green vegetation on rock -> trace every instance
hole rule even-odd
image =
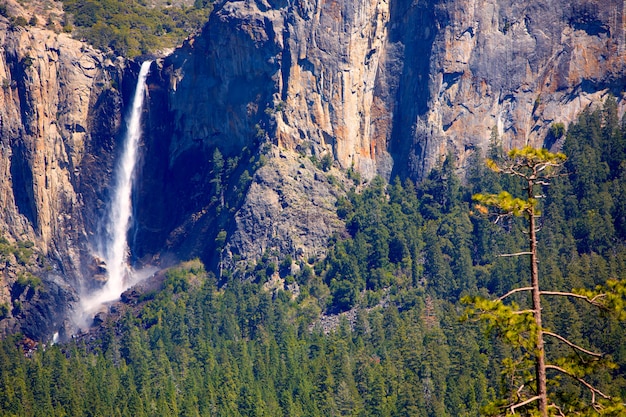
[[[191,34],[201,28],[207,20],[213,4],[208,1],[196,1],[193,6],[165,4],[153,4],[145,0],[126,1],[122,0],[63,0],[65,14],[64,30],[72,33],[77,37],[83,38],[97,48],[105,51],[111,50],[120,55],[130,58],[140,55],[152,53],[174,47]]]
[[[18,263],[25,266],[32,263],[32,257],[34,253],[33,249],[34,245],[32,241],[19,241],[13,245],[5,238],[0,236],[0,263],[13,264]]]

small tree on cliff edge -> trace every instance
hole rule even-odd
[[[565,415],[563,408],[551,401],[547,388],[548,373],[562,374],[572,378],[590,392],[590,401],[585,410],[581,410],[577,415],[623,415],[625,409],[621,401],[602,392],[584,378],[600,366],[614,366],[603,354],[590,351],[543,327],[542,322],[542,296],[573,297],[603,309],[615,311],[623,319],[626,314],[623,307],[626,296],[626,283],[619,281],[611,281],[593,291],[577,290],[572,292],[546,291],[541,289],[538,273],[538,261],[537,244],[538,193],[541,187],[549,185],[549,181],[558,175],[566,159],[563,153],[550,153],[546,149],[525,148],[511,150],[505,160],[497,163],[487,159],[487,166],[495,172],[516,177],[524,182],[526,194],[525,198],[517,198],[505,191],[498,194],[477,194],[472,197],[477,201],[477,210],[486,215],[489,211],[488,206],[495,209],[498,220],[506,216],[522,216],[527,220],[529,250],[500,256],[530,256],[530,285],[513,289],[497,299],[491,300],[479,297],[464,297],[463,302],[469,305],[464,316],[465,319],[476,318],[487,323],[488,330],[494,330],[509,344],[521,352],[519,358],[507,358],[503,360],[504,372],[510,383],[511,392],[508,398],[491,403],[484,411],[490,415],[515,415],[519,413],[531,416]],[[543,337],[549,337],[572,348],[575,354],[567,358],[551,358],[547,362]],[[509,299],[514,293],[530,293],[531,308],[523,309]],[[556,385],[556,377],[549,382]]]

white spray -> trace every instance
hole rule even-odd
[[[128,264],[128,255],[127,234],[131,224],[132,206],[131,195],[137,157],[137,152],[141,136],[141,116],[145,93],[146,79],[152,61],[142,63],[133,100],[131,113],[127,123],[127,131],[121,158],[117,167],[115,187],[106,226],[106,236],[102,244],[102,256],[106,264],[108,279],[103,288],[82,300],[82,314],[81,321],[86,320],[88,315],[96,311],[104,303],[118,299],[123,291],[137,281],[133,276],[133,272]]]

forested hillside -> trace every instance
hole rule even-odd
[[[473,209],[472,194],[505,190],[521,195],[523,185],[486,169],[483,156],[477,151],[467,171],[467,185],[462,184],[448,158],[420,184],[397,180],[387,185],[379,178],[339,202],[336,209],[346,223],[348,234],[332,238],[326,259],[294,266],[290,257],[275,263],[275,254],[268,254],[248,273],[248,279],[220,285],[196,260],[169,271],[162,290],[141,294],[137,305],[121,305],[121,320],[104,322],[99,329],[65,344],[30,349],[18,336],[3,341],[0,351],[0,411],[6,416],[209,416],[478,416],[483,405],[499,396],[505,384],[500,378],[501,360],[512,352],[494,335],[485,335],[478,325],[458,321],[464,307],[458,301],[465,294],[499,295],[528,281],[528,259],[497,255],[524,250],[527,240],[517,220],[496,224]],[[544,288],[592,288],[610,278],[626,277],[626,124],[618,119],[616,101],[609,98],[603,109],[585,112],[563,138],[555,137],[568,157],[565,175],[544,189],[542,227],[539,234],[540,274]],[[544,325],[580,344],[609,354],[619,367],[598,372],[591,377],[598,387],[614,396],[626,398],[626,330],[613,316],[599,314],[585,304],[561,298],[544,309]],[[563,378],[553,400],[564,405],[588,396],[587,390]],[[488,156],[497,160],[502,154],[495,130]],[[268,279],[281,280],[283,288],[267,291]]]

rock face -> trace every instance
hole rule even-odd
[[[478,148],[485,148],[488,144],[490,129],[496,127],[505,148],[547,144],[545,140],[552,123],[562,123],[566,126],[591,104],[602,102],[608,92],[616,95],[622,104],[626,83],[626,65],[624,29],[626,21],[624,3],[619,1],[540,1],[524,4],[513,1],[489,1],[465,0],[448,3],[432,47],[428,111],[418,115],[410,157],[422,162],[423,168],[431,167],[444,152],[451,151],[456,155],[462,168],[465,157]]]
[[[506,148],[527,144],[542,145],[552,122],[567,124],[589,105],[600,101],[608,91],[621,98],[625,76],[624,3],[616,0],[538,1],[526,6],[512,0],[411,1],[407,0],[307,0],[287,1],[249,0],[221,2],[201,36],[171,58],[170,85],[177,132],[171,146],[170,159],[186,149],[195,140],[223,141],[220,136],[228,136],[228,146],[243,146],[264,105],[271,114],[271,137],[282,147],[320,154],[330,151],[343,168],[355,167],[368,179],[379,173],[388,178],[393,172],[420,178],[451,151],[462,165],[473,150],[486,147],[494,126]],[[194,71],[194,82],[188,82],[190,68],[207,72]],[[200,98],[194,92],[209,92]]]
[[[301,214],[293,205],[282,203],[279,190],[298,166],[297,157],[288,168],[284,160],[256,172],[243,202],[230,208],[229,221],[216,222],[216,206],[208,201],[211,154],[217,146],[226,157],[237,157],[267,141],[288,153],[320,158],[330,154],[340,168],[358,170],[366,180],[380,174],[387,178],[397,174],[419,179],[451,153],[461,171],[468,156],[487,147],[495,129],[504,147],[552,145],[556,138],[547,136],[552,123],[568,124],[586,107],[602,101],[608,92],[617,96],[623,109],[626,74],[624,26],[626,22],[623,2],[615,0],[537,1],[528,6],[512,0],[411,1],[407,0],[245,0],[218,2],[204,31],[161,62],[151,79],[150,118],[141,195],[145,205],[140,210],[136,246],[140,255],[154,253],[166,246],[179,255],[192,253],[216,263],[213,242],[221,231],[227,232],[227,250],[238,257],[253,259],[266,249],[293,251],[302,246],[319,253],[324,247],[298,219]],[[291,189],[306,196],[306,213],[320,210],[315,201],[330,193],[332,188]],[[328,227],[320,235],[340,231],[340,227]],[[237,192],[233,182],[227,192]],[[275,160],[276,151],[266,155]]]
[[[2,207],[0,218],[0,236],[11,242],[31,241],[41,258],[39,264],[25,265],[17,269],[29,270],[42,278],[45,291],[27,300],[14,300],[5,293],[0,302],[10,306],[16,302],[25,304],[21,330],[35,337],[59,326],[77,292],[90,285],[86,272],[90,260],[89,239],[100,214],[115,153],[117,133],[121,125],[122,96],[116,87],[123,84],[121,66],[105,60],[103,55],[66,35],[39,28],[15,26],[2,16],[0,20],[0,203]],[[19,272],[12,266],[0,275],[2,286],[11,286]]]
[[[281,260],[288,255],[298,262],[308,262],[311,258],[315,259],[326,253],[328,238],[335,233],[344,232],[344,227],[337,215],[335,205],[338,197],[344,195],[349,184],[342,177],[341,173],[333,168],[327,175],[316,169],[308,158],[291,151],[274,148],[267,164],[258,170],[247,192],[245,202],[235,215],[235,228],[222,256],[224,264],[232,268],[237,266],[237,257],[249,260],[273,253]]]
[[[18,27],[1,33],[4,53],[0,57],[0,78],[2,82],[0,120],[1,141],[0,150],[2,172],[0,187],[5,214],[0,219],[0,230],[16,239],[31,240],[47,255],[58,256],[67,273],[76,276],[79,270],[79,243],[83,240],[85,204],[97,204],[97,196],[102,197],[102,186],[96,184],[111,166],[113,142],[120,124],[121,104],[120,95],[112,90],[112,84],[119,81],[110,78],[111,72],[106,70],[101,55],[64,35],[57,35],[49,31],[34,29],[27,31]],[[85,203],[84,196],[90,196],[90,201]],[[95,143],[94,136],[103,141]]]
[[[324,252],[328,237],[343,228],[334,210],[335,197],[343,193],[307,157],[332,155],[336,145],[351,155],[354,144],[335,143],[332,135],[323,130],[332,126],[327,110],[322,110],[322,96],[318,94],[313,104],[309,103],[308,93],[317,87],[313,74],[290,75],[289,71],[300,71],[297,66],[285,68],[286,62],[297,61],[297,44],[304,42],[311,25],[290,12],[297,10],[285,3],[223,2],[215,11],[201,34],[157,64],[157,70],[150,74],[145,157],[139,187],[139,203],[134,248],[138,257],[158,253],[167,258],[166,252],[179,259],[199,256],[211,267],[218,264],[229,266],[256,260],[265,252],[276,252],[281,257],[289,254],[300,260],[317,256]],[[240,199],[210,199],[215,192],[215,168],[210,164],[216,147],[233,168],[229,178],[221,180],[226,196],[244,193]],[[314,125],[308,111],[309,105],[316,105],[322,113],[316,116],[328,118],[324,126]],[[353,64],[344,58],[320,57],[348,70]],[[226,233],[226,245],[217,252],[215,243],[220,233]],[[360,25],[359,10],[352,10],[351,25]],[[351,78],[360,78],[363,70],[356,65]],[[363,169],[375,168],[368,156]],[[332,173],[339,182],[343,174],[336,170]],[[288,39],[290,33],[303,39]],[[351,106],[368,107],[355,101]],[[341,120],[344,116],[336,114],[333,120]],[[351,41],[347,38],[341,42],[345,46]],[[260,154],[265,163],[254,156]]]

